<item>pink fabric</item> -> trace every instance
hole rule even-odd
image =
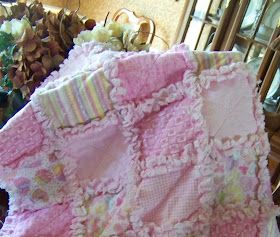
[[[117,177],[123,171],[126,162],[128,158],[126,153],[127,147],[124,140],[125,140],[118,126],[109,124],[108,126],[105,126],[101,129],[97,127],[93,127],[84,133],[76,134],[69,136],[61,149],[65,152],[65,154],[73,159],[77,165],[77,173],[80,180],[91,179],[89,180],[97,179],[101,177]]]
[[[189,105],[190,101],[188,99],[184,99],[184,100],[176,102],[171,106],[164,108],[159,112],[146,117],[139,125],[140,133],[140,137],[143,142],[142,147],[143,159],[149,159],[149,157],[158,156],[162,155],[165,156],[176,155],[179,157],[182,153],[186,144],[192,143],[195,139],[200,131],[201,130],[195,129],[199,126],[197,121],[193,121],[193,116],[189,111],[189,113],[184,109]]]
[[[36,119],[33,111],[30,105],[27,105],[24,110],[22,110],[11,119],[9,120],[7,125],[1,130],[0,149],[1,165],[7,165],[16,166],[19,159],[24,156],[29,155],[36,152],[41,145],[42,145],[43,137],[42,129],[40,123]],[[12,145],[8,145],[11,141],[12,138]]]
[[[204,104],[203,113],[208,124],[210,136],[221,139],[224,137],[245,136],[244,135],[256,132],[257,126],[253,112],[253,97],[252,93],[248,93],[252,87],[249,83],[252,83],[248,77],[242,76],[242,72],[237,70],[234,72],[222,72],[217,75],[213,75],[204,73],[200,76],[205,78],[202,79],[210,82],[209,88],[203,90],[203,94]],[[212,76],[218,76],[224,79],[219,82],[210,80],[214,77]]]
[[[33,236],[40,237],[68,237],[68,234],[73,217],[71,213],[69,208],[69,204],[64,204],[62,205],[56,205],[51,208],[41,209],[35,212],[26,212],[13,215],[9,216],[6,220],[7,225],[4,225],[1,236],[6,236],[15,237],[19,236],[24,237],[29,237]],[[13,227],[11,230],[8,225],[12,225]]]
[[[142,99],[154,92],[164,87],[169,84],[181,81],[186,70],[193,70],[192,65],[186,63],[185,55],[181,52],[173,52],[171,51],[164,54],[153,54],[155,53],[145,54],[145,53],[136,57],[133,56],[122,59],[120,59],[117,65],[118,74],[122,87],[126,89],[126,93],[119,99],[128,101],[135,99]]]
[[[174,224],[184,220],[196,219],[200,212],[200,202],[199,204],[200,195],[198,191],[198,186],[199,182],[198,178],[195,178],[196,167],[190,166],[177,171],[152,177],[145,178],[139,185],[137,203],[141,209],[141,214],[142,218],[145,223],[155,223],[159,225],[169,222]]]
[[[123,54],[108,53],[101,45],[87,44],[77,47],[71,55],[77,55],[87,63],[94,59],[98,62],[94,66],[86,65],[87,70],[102,68],[114,87],[110,93],[113,109],[107,112],[105,118],[69,128],[59,129],[53,126],[51,118],[47,117],[36,96],[40,92],[56,86],[61,80],[54,74],[34,95],[30,104],[0,131],[0,140],[6,138],[5,143],[0,143],[0,150],[4,156],[0,155],[0,185],[10,193],[10,213],[1,231],[0,236],[11,237],[31,236],[42,237],[46,236],[79,237],[99,236],[140,237],[180,237],[187,236],[206,237],[229,236],[267,237],[266,224],[276,213],[272,202],[266,158],[269,151],[268,143],[264,128],[261,106],[258,101],[253,79],[243,63],[224,66],[220,69],[203,71],[200,76],[196,74],[196,63],[191,53],[182,45],[165,53]],[[27,130],[31,126],[36,130],[17,138],[20,149],[14,158],[9,152],[16,130],[22,123]],[[72,64],[80,64],[71,56],[57,75],[66,74]],[[235,93],[231,93],[232,88],[236,89]],[[156,60],[151,68],[151,61]]]
[[[241,219],[235,218],[237,219],[232,220],[229,222],[224,223],[216,225],[211,228],[211,236],[228,237],[234,237],[238,236],[243,237],[247,237],[249,232],[251,237],[252,236],[258,236],[259,231],[257,225],[257,221],[253,220],[247,220],[245,221]]]

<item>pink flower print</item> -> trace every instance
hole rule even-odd
[[[48,183],[53,179],[53,175],[50,171],[45,169],[40,169],[42,170],[38,170],[35,175],[35,179],[38,184],[43,184]]]
[[[122,198],[117,198],[116,202],[116,206],[120,206],[122,203],[123,202]]]
[[[48,194],[46,192],[41,189],[36,189],[32,194],[32,198],[34,201],[38,201],[47,202],[49,199]]]
[[[239,169],[243,175],[246,175],[248,170],[248,167],[244,166],[239,166]]]
[[[29,192],[30,188],[30,183],[31,183],[29,179],[22,177],[15,179],[14,182],[15,186],[17,187],[18,191],[21,195],[25,195]]]

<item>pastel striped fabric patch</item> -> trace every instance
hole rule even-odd
[[[39,94],[38,93],[38,98],[46,115],[51,119],[55,127],[59,128],[68,127],[72,127],[78,124],[83,124],[97,118],[101,119],[105,116],[106,112],[113,108],[109,95],[112,86],[105,76],[102,67],[94,72],[88,71],[64,78],[62,83],[58,86],[47,90]],[[203,52],[193,52],[198,63],[198,72],[206,69],[215,68],[233,63],[242,61],[242,54],[233,52],[211,52],[207,53]]]
[[[55,127],[71,127],[76,125],[85,123],[96,118],[103,118],[108,110],[112,109],[112,104],[109,98],[109,93],[111,89],[111,85],[105,77],[102,68],[94,72],[82,72],[70,78],[66,78],[65,82],[55,88],[46,91],[38,95],[39,100],[45,113],[53,122]]]
[[[212,68],[216,68],[216,69],[224,65],[228,65],[234,63],[241,62],[242,60],[242,54],[238,52],[200,52],[196,51],[198,52],[194,52],[195,57],[198,63],[198,72],[200,72],[203,70]]]

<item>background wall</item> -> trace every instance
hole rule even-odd
[[[79,13],[88,17],[93,18],[98,21],[103,21],[105,18],[109,10],[110,14],[109,18],[111,18],[115,12],[119,9],[124,7],[135,12],[138,15],[144,15],[154,20],[156,27],[156,35],[160,36],[166,40],[170,46],[175,42],[178,32],[180,24],[184,16],[185,10],[187,6],[188,0],[119,0],[81,0],[81,4]],[[68,0],[68,4],[66,0],[42,0],[43,3],[60,7],[65,7],[66,5],[72,10],[77,9],[78,5],[78,0]],[[153,47],[160,49],[166,49],[167,47],[161,40],[155,37]]]
[[[64,7],[66,4],[66,0],[41,0],[42,3],[54,6],[60,7]]]

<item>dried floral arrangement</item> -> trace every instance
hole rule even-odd
[[[148,51],[151,45],[141,38],[141,33],[142,33],[139,29],[135,30],[131,24],[123,23],[122,24],[115,21],[111,21],[106,24],[106,19],[104,24],[99,24],[91,30],[87,30],[83,31],[73,40],[76,45],[80,45],[85,42],[94,41],[103,43],[113,50],[120,51],[140,51],[144,50]],[[148,32],[143,32],[146,33]]]
[[[39,1],[35,0],[32,4],[28,5],[24,3],[17,3],[8,8],[1,6],[4,13],[0,18],[0,114],[0,129],[5,122],[27,103],[30,96],[46,77],[54,70],[58,69],[59,65],[68,55],[74,44],[73,39],[77,37],[80,32],[84,30],[92,30],[95,25],[95,20],[89,20],[85,22],[74,11],[68,14],[63,10],[56,14],[49,11],[47,12]]]

